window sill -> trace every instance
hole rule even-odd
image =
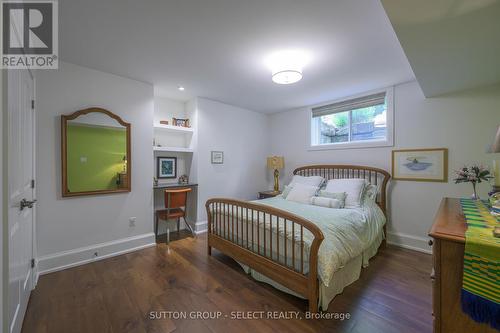
[[[328,144],[314,145],[310,145],[307,150],[310,151],[333,150],[359,149],[368,148],[393,147],[393,142],[387,140],[379,141],[372,141],[356,142],[338,143]]]

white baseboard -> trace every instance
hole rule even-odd
[[[195,229],[194,227],[195,234],[201,234],[207,232],[208,222],[209,221],[200,221],[195,223]]]
[[[38,280],[38,276],[49,273],[77,266],[104,259],[123,254],[135,251],[156,245],[154,232],[135,236],[112,241],[75,249],[42,256],[38,258],[36,280]]]
[[[428,244],[429,239],[421,237],[410,235],[402,233],[397,233],[389,231],[387,233],[387,243],[390,244],[407,249],[425,253],[430,254],[432,253],[432,249]]]

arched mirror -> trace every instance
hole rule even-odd
[[[62,165],[62,197],[125,192],[131,192],[131,162],[130,135],[131,125],[125,122],[118,116],[107,110],[99,108],[89,108],[66,115],[61,115],[61,137],[62,147],[61,151]]]

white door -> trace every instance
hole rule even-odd
[[[27,305],[34,280],[31,261],[33,257],[34,211],[32,202],[35,200],[34,181],[34,133],[35,129],[34,114],[32,103],[34,96],[34,83],[31,74],[28,70],[8,70],[8,128],[7,132],[8,152],[8,220],[9,281],[8,288],[10,332],[20,332]]]

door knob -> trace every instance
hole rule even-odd
[[[21,211],[25,209],[23,208],[33,208],[34,203],[38,200],[35,199],[31,201],[27,200],[24,198],[23,198],[20,203],[20,209]]]

